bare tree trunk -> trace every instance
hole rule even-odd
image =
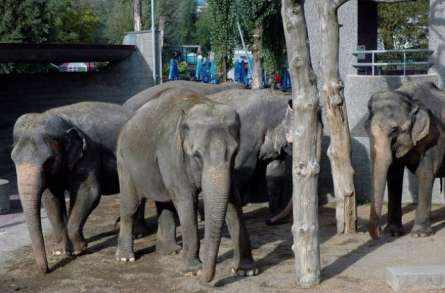
[[[141,20],[142,11],[141,0],[133,0],[133,9],[134,27],[134,31],[137,32],[141,31],[142,25],[142,18]]]
[[[263,27],[261,23],[260,23],[256,25],[256,26],[253,37],[254,41],[253,46],[253,58],[254,58],[252,82],[252,89],[258,89],[262,87],[262,64],[261,60],[262,50],[262,41]]]
[[[354,182],[354,171],[352,166],[351,153],[351,142],[346,105],[343,93],[343,84],[340,78],[339,71],[339,27],[336,1],[330,0],[318,0],[318,7],[320,19],[321,31],[322,74],[323,86],[322,97],[324,108],[323,114],[326,115],[326,121],[329,129],[330,143],[328,150],[328,156],[330,160],[333,178],[336,201],[336,209],[337,233],[352,233],[356,232],[356,200]]]
[[[292,228],[294,240],[293,250],[296,258],[295,266],[297,273],[297,282],[304,288],[312,287],[320,282],[320,257],[318,231],[318,176],[320,169],[319,162],[321,145],[321,126],[319,116],[319,96],[316,79],[311,63],[308,36],[304,8],[304,0],[282,0],[282,15],[287,47],[289,68],[293,86],[292,90],[294,111],[293,140],[293,210],[294,224]]]

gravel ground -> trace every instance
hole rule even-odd
[[[134,243],[138,258],[135,263],[122,264],[115,262],[116,232],[113,224],[118,214],[118,198],[115,196],[105,197],[87,222],[85,234],[89,241],[88,251],[78,258],[48,257],[52,272],[46,275],[38,273],[32,257],[29,244],[8,252],[8,258],[0,256],[0,292],[171,292],[301,292],[391,292],[384,279],[385,267],[391,266],[445,264],[445,208],[438,206],[434,206],[433,219],[435,235],[424,239],[415,239],[408,235],[398,238],[386,236],[378,241],[372,241],[365,231],[370,206],[361,206],[358,211],[359,217],[360,232],[353,235],[336,235],[335,226],[335,209],[329,205],[320,209],[320,231],[322,274],[322,284],[311,290],[298,289],[295,279],[293,254],[291,250],[292,238],[290,224],[270,227],[263,224],[268,212],[265,204],[247,205],[244,210],[247,227],[250,233],[254,257],[261,271],[258,276],[247,278],[234,277],[230,275],[232,251],[230,239],[225,231],[219,255],[215,280],[209,285],[201,283],[198,277],[191,277],[180,274],[181,262],[181,255],[161,256],[155,250],[155,221],[153,217],[154,211],[149,209],[149,221],[153,231]],[[23,234],[27,235],[22,222],[0,233],[0,245],[4,245],[4,236],[11,242],[14,238],[26,245]],[[404,222],[407,230],[411,230],[414,206],[405,206]]]

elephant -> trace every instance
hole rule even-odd
[[[117,260],[122,262],[135,261],[133,247],[132,228],[136,210],[143,198],[150,198],[159,203],[173,202],[175,208],[178,212],[180,223],[182,227],[184,268],[184,273],[196,273],[202,269],[203,280],[209,282],[214,278],[216,261],[221,239],[221,230],[225,217],[234,245],[234,272],[250,275],[257,273],[252,256],[249,237],[241,218],[241,212],[235,194],[231,192],[234,159],[239,147],[239,130],[240,124],[238,114],[228,106],[213,102],[185,89],[171,89],[172,93],[166,98],[153,100],[139,109],[123,128],[118,140],[117,159],[121,196],[121,207],[120,212],[121,224],[116,255]],[[199,192],[204,197],[205,219],[205,252],[202,266],[199,258],[199,242],[197,220],[196,203]],[[158,241],[168,241],[158,232]],[[164,217],[162,209],[158,218]]]
[[[43,197],[56,240],[55,254],[70,253],[79,254],[86,249],[87,245],[82,232],[86,221],[91,212],[98,205],[101,194],[114,194],[119,192],[117,169],[115,154],[116,144],[120,128],[127,122],[131,115],[126,109],[119,105],[95,102],[83,102],[49,110],[42,113],[31,113],[23,115],[16,121],[13,132],[14,144],[11,156],[16,168],[19,194],[32,243],[33,254],[39,269],[44,273],[49,272],[40,216],[41,201]],[[68,192],[70,197],[69,214],[67,215],[64,192]]]
[[[244,202],[257,201],[258,194],[265,191],[268,197],[270,211],[273,216],[265,222],[271,225],[281,223],[289,213],[289,202],[291,190],[291,164],[292,148],[288,138],[291,129],[290,118],[293,112],[289,105],[291,95],[272,90],[259,90],[233,89],[207,96],[210,100],[231,106],[239,112],[241,123],[241,140],[240,149],[235,160],[235,184],[239,193],[243,196]],[[259,182],[264,182],[263,186]]]
[[[445,175],[444,170],[445,136],[444,132],[445,110],[445,92],[440,90],[432,83],[406,83],[396,90],[379,92],[372,96],[368,104],[369,114],[366,125],[370,140],[372,167],[372,181],[373,191],[369,227],[369,232],[372,238],[377,240],[381,235],[380,219],[382,212],[382,204],[386,181],[388,185],[388,223],[385,230],[394,236],[402,235],[405,231],[402,225],[402,213],[401,204],[404,168],[407,167],[416,177],[419,186],[415,220],[415,224],[411,233],[416,237],[425,237],[432,234],[430,218],[431,210],[432,189],[435,177],[441,177]]]
[[[240,151],[236,157],[235,164],[236,184],[237,190],[243,197],[243,203],[259,200],[257,195],[266,192],[269,199],[270,212],[273,216],[265,222],[271,225],[282,223],[290,213],[292,205],[289,200],[290,188],[291,145],[287,139],[290,129],[289,118],[292,111],[289,103],[290,95],[278,91],[268,90],[251,90],[234,88],[222,90],[217,93],[207,95],[208,99],[233,107],[239,113],[241,121],[241,140]],[[144,92],[132,98],[124,105],[132,111],[136,105],[142,106],[142,101],[149,101],[155,99],[166,99],[175,94],[171,87],[161,91],[157,91],[158,95],[151,96]],[[198,83],[193,82],[188,89],[198,95],[202,95],[202,92],[191,86]],[[173,223],[172,219],[168,220]]]
[[[244,88],[241,84],[230,82],[218,84],[219,85],[201,83],[197,82],[181,80],[171,81],[150,88],[139,93],[132,97],[123,104],[124,107],[133,113],[135,112],[146,103],[151,100],[158,98],[166,91],[172,89],[178,88],[185,89],[190,89],[195,90],[197,94],[202,95],[206,95],[215,93],[229,89],[239,89]]]

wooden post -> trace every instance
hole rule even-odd
[[[141,0],[133,0],[133,9],[134,27],[134,31],[137,32],[141,31],[142,25],[142,18],[141,20],[142,11]]]
[[[306,288],[312,287],[320,282],[320,256],[318,230],[318,176],[320,169],[319,165],[321,144],[321,126],[319,116],[319,97],[316,79],[311,63],[307,29],[303,6],[305,0],[282,0],[282,15],[287,47],[289,68],[292,81],[292,93],[294,110],[293,143],[293,211],[294,223],[292,229],[294,240],[293,249],[295,256],[296,278],[301,287]]]
[[[346,105],[343,90],[343,83],[340,78],[339,71],[339,44],[338,1],[334,0],[317,0],[321,30],[321,75],[323,83],[322,98],[324,109],[323,113],[329,130],[330,141],[330,145],[327,153],[330,160],[336,200],[336,209],[337,233],[352,233],[356,232],[357,213],[356,210],[356,200],[354,182],[354,171],[352,166],[351,151],[351,140]]]

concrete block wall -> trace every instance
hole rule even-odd
[[[429,29],[429,48],[434,51],[432,58],[433,66],[430,73],[439,75],[439,87],[444,88],[445,86],[445,1],[441,0],[430,0],[430,6]]]

